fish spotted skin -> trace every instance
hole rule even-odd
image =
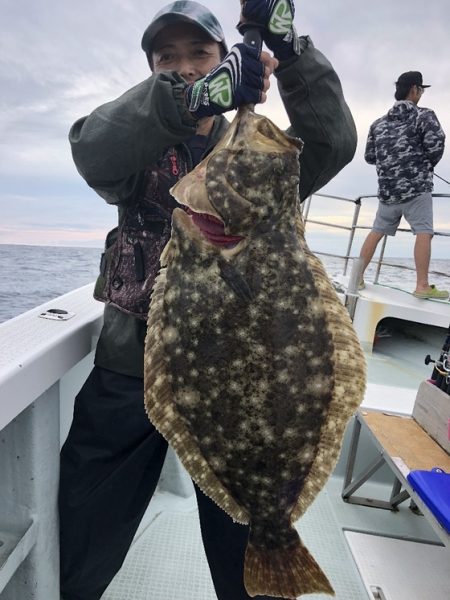
[[[345,425],[362,398],[364,386],[364,361],[349,319],[320,264],[306,247],[298,207],[298,145],[282,138],[277,149],[273,145],[272,124],[265,119],[254,120],[251,113],[243,113],[235,138],[230,137],[207,158],[200,177],[196,173],[189,187],[189,175],[182,180],[178,200],[186,204],[186,196],[202,199],[202,208],[221,218],[227,233],[245,238],[233,249],[220,248],[206,242],[184,210],[174,210],[171,239],[161,259],[165,264],[153,292],[145,354],[145,382],[146,406],[150,419],[168,440],[199,487],[238,522],[251,523],[244,578],[249,595],[266,594],[288,598],[315,592],[333,593],[330,583],[301,541],[292,524],[306,509],[325,483],[337,460]],[[252,128],[259,134],[259,144],[248,144],[248,133]],[[360,377],[354,378],[354,361],[360,362]],[[270,140],[264,148],[264,135]]]

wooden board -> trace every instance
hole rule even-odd
[[[410,470],[430,470],[435,467],[439,467],[450,474],[450,457],[416,422],[413,418],[387,414],[380,412],[363,410],[361,414],[372,432],[386,451],[392,457],[400,457]]]
[[[450,396],[434,385],[424,380],[419,387],[413,409],[413,417],[420,426],[445,450],[450,454],[450,441],[448,433],[450,418]]]

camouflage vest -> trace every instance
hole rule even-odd
[[[137,200],[126,207],[118,226],[108,233],[105,244],[105,250],[101,257],[100,272],[95,285],[94,296],[97,300],[107,303],[124,312],[146,321],[154,281],[159,269],[159,260],[162,250],[170,238],[172,210],[178,205],[168,191],[188,170],[186,156],[178,149],[170,148],[156,165],[145,169],[143,182]]]

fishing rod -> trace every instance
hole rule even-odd
[[[450,182],[445,179],[437,174],[438,173],[434,172],[434,176],[438,178],[443,181],[449,185],[450,185]]]
[[[439,359],[433,360],[429,354],[425,358],[425,364],[435,363],[434,366],[430,381],[444,392],[450,395],[450,326],[449,326]]]

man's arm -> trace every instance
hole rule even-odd
[[[364,158],[368,164],[376,164],[375,142],[374,141],[373,129],[371,125],[368,136],[367,140]]]
[[[242,29],[249,22],[260,27],[263,41],[281,63],[275,72],[280,93],[291,123],[288,133],[301,138],[305,144],[300,160],[301,169],[300,180],[300,198],[303,200],[329,182],[354,156],[357,139],[356,128],[350,111],[344,99],[340,81],[329,61],[315,48],[308,36],[298,37],[294,26],[295,6],[294,0],[287,0],[283,4],[267,0],[241,0],[241,19],[238,29]]]
[[[426,155],[433,167],[440,161],[443,155],[445,147],[445,135],[437,118],[433,110],[427,109],[421,109],[418,122],[418,127],[422,140],[422,145]]]
[[[278,82],[279,91],[291,123],[288,133],[302,138],[305,144],[300,160],[301,167],[300,184],[300,197],[302,201],[307,197],[325,185],[347,164],[352,160],[356,149],[357,135],[353,118],[344,98],[340,81],[332,66],[323,54],[316,49],[308,36],[300,38],[302,50],[300,55],[281,63],[275,72]]]
[[[196,122],[187,109],[184,97],[186,82],[175,73],[163,73],[158,75],[153,75],[115,100],[99,107],[88,116],[80,119],[72,126],[69,135],[74,162],[83,178],[108,202],[114,204],[128,200],[133,194],[139,179],[139,173],[147,166],[156,162],[161,156],[166,148],[186,140],[195,133]]]

